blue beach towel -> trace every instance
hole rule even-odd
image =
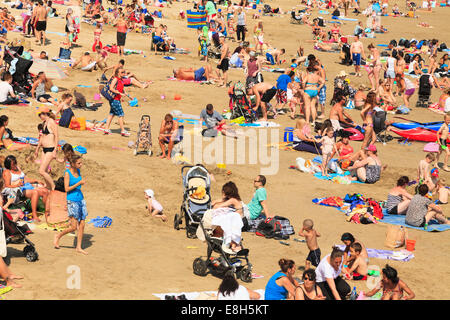
[[[384,217],[380,221],[388,224],[404,226],[405,227],[412,228],[418,230],[430,232],[440,232],[448,230],[450,230],[450,225],[437,224],[439,223],[435,220],[431,220],[428,225],[427,230],[426,230],[422,227],[417,227],[411,226],[405,223],[405,215],[390,215],[388,214],[386,209],[383,209],[383,213]]]

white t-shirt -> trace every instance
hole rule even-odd
[[[405,81],[405,90],[414,89],[415,89],[415,85],[412,81],[405,77],[404,79]]]
[[[448,97],[445,102],[444,111],[445,112],[450,112],[450,97]]]
[[[330,278],[335,279],[340,275],[342,269],[343,263],[343,259],[337,271],[328,263],[327,258],[330,257],[330,253],[322,259],[319,264],[315,271],[316,275],[316,283],[325,282],[326,278]]]
[[[244,287],[240,285],[239,285],[238,289],[234,292],[229,295],[225,296],[221,293],[218,294],[218,300],[250,300],[250,296],[247,289]]]
[[[163,207],[162,206],[156,199],[152,198],[152,207],[153,209],[158,211],[161,212],[163,211]]]
[[[11,85],[5,81],[0,81],[0,102],[2,102],[6,101],[9,93],[14,93],[13,89]]]

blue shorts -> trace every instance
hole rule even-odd
[[[324,85],[320,90],[318,95],[319,97],[319,102],[321,105],[325,105],[326,103],[326,85]]]
[[[124,116],[124,113],[121,104],[120,100],[113,100],[111,101],[110,102],[110,114],[115,116],[122,117]]]
[[[269,61],[273,66],[275,63],[274,57],[269,53],[266,53],[266,60]]]
[[[199,69],[194,71],[195,79],[195,81],[205,81],[207,80],[205,76],[204,78],[205,69],[202,67]]]
[[[153,42],[155,43],[164,42],[164,39],[158,36],[154,36],[153,38]]]
[[[353,53],[352,56],[352,60],[355,66],[356,65],[358,66],[361,65],[361,54],[359,53]]]
[[[85,200],[84,199],[80,201],[73,201],[67,200],[68,214],[69,217],[72,217],[78,221],[85,220],[88,214]]]

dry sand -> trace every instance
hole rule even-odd
[[[126,126],[132,133],[130,138],[120,137],[116,123],[112,125],[114,134],[107,136],[94,132],[80,132],[60,128],[60,137],[74,145],[80,144],[88,149],[82,173],[87,182],[83,187],[90,218],[107,215],[114,220],[109,229],[97,229],[88,223],[83,245],[90,255],[84,256],[76,253],[73,247],[75,238],[67,236],[61,240],[61,251],[52,247],[53,232],[38,229],[29,237],[37,246],[39,261],[28,263],[21,254],[23,246],[11,245],[8,249],[8,261],[13,272],[24,276],[23,287],[4,295],[8,299],[155,299],[152,293],[217,290],[220,280],[212,276],[199,277],[192,274],[192,263],[195,258],[206,254],[206,246],[198,240],[187,239],[184,230],[174,231],[172,223],[174,215],[179,212],[182,199],[181,166],[154,156],[133,156],[127,144],[135,139],[139,120],[142,114],[150,114],[152,118],[153,150],[159,152],[156,138],[161,120],[165,114],[175,109],[191,114],[199,114],[207,103],[213,103],[219,112],[228,105],[228,96],[225,90],[211,85],[166,81],[176,67],[198,67],[196,31],[186,28],[186,22],[177,18],[178,10],[191,8],[184,3],[175,3],[172,8],[163,10],[169,34],[175,37],[178,47],[191,48],[191,55],[175,55],[176,61],[169,61],[149,53],[150,40],[148,36],[135,33],[128,33],[126,48],[144,50],[146,56],[132,55],[126,57],[126,68],[137,74],[140,79],[155,81],[148,89],[130,88],[131,95],[139,99],[140,106],[132,109],[124,102]],[[318,242],[324,256],[329,253],[332,245],[338,243],[342,232],[351,232],[369,248],[384,249],[386,225],[358,225],[346,222],[344,216],[334,209],[313,205],[311,199],[316,197],[337,196],[359,192],[379,200],[385,200],[388,191],[403,173],[415,180],[418,161],[424,156],[422,143],[415,142],[410,146],[399,145],[395,140],[385,146],[378,144],[380,159],[390,166],[375,185],[341,185],[319,180],[310,175],[287,169],[298,156],[312,158],[312,154],[290,151],[279,151],[279,173],[267,177],[268,206],[271,212],[289,218],[297,233],[304,218],[311,218],[322,235]],[[388,263],[397,269],[400,277],[414,290],[418,299],[450,299],[450,289],[446,280],[450,275],[448,265],[450,232],[430,233],[409,229],[409,236],[417,240],[414,260],[406,263],[371,259],[371,263],[383,266]],[[328,102],[332,93],[332,80],[339,70],[353,71],[352,67],[338,65],[338,54],[313,51],[312,44],[303,41],[311,38],[309,27],[290,24],[288,14],[281,17],[263,17],[266,41],[278,48],[285,47],[291,57],[301,42],[306,54],[315,53],[326,67],[328,78]],[[277,260],[284,257],[295,260],[298,265],[303,265],[308,252],[306,245],[292,241],[286,247],[274,240],[265,240],[247,232],[243,236],[255,273],[265,276],[246,285],[252,289],[262,289],[272,274],[278,270]],[[448,8],[436,8],[433,13],[419,12],[420,19],[384,17],[382,23],[390,32],[373,39],[362,39],[365,46],[372,42],[379,45],[404,36],[419,39],[436,37],[449,44]],[[212,199],[220,197],[220,189],[224,182],[231,180],[237,184],[242,198],[248,203],[253,195],[253,180],[260,170],[260,165],[228,165],[231,175],[209,166],[215,173],[216,182],[212,186]],[[10,116],[10,127],[16,136],[37,136],[38,118],[32,107],[9,107],[0,113]],[[68,79],[54,83],[71,91],[77,84],[92,85],[92,88],[76,88],[92,102],[97,89],[100,72],[87,73],[72,70]],[[167,223],[151,218],[146,211],[143,190],[151,187],[169,219]],[[79,42],[84,47],[72,50],[76,58],[92,46],[93,27],[83,23]],[[68,266],[79,266],[81,273],[81,290],[67,290]],[[443,117],[432,112],[413,108],[409,118],[419,121],[438,121]],[[75,115],[102,121],[107,115],[110,106],[106,103],[96,112],[75,110]],[[57,56],[62,36],[48,34],[51,44],[45,47],[50,57]],[[115,43],[115,29],[106,25],[102,37],[103,44]],[[50,19],[48,31],[64,32],[64,19]],[[275,119],[280,125],[280,140],[283,128],[295,124],[286,115]],[[284,11],[290,10],[298,1],[276,1]],[[38,167],[26,166],[21,160],[21,164],[27,175],[36,176]],[[243,78],[242,70],[231,70],[229,78],[234,81]],[[342,27],[344,34],[352,34],[355,22],[347,22]],[[367,78],[350,77],[352,84],[369,83]],[[264,72],[265,79],[274,83],[278,75]],[[416,27],[421,20],[430,23],[434,29]],[[62,169],[54,163],[55,179],[62,175]],[[56,4],[59,13],[64,16],[66,8]],[[364,283],[350,282],[360,289],[366,289]],[[248,14],[248,23],[251,31],[255,22]],[[437,101],[439,90],[433,90],[432,101]],[[359,120],[359,112],[352,110],[350,115]],[[183,96],[179,102],[173,99],[175,93]],[[117,55],[112,55],[110,64],[119,59]],[[442,176],[449,180],[450,174],[442,172]],[[44,49],[33,44],[35,51]],[[13,32],[9,37],[21,37]],[[356,149],[361,143],[351,143]],[[10,154],[3,150],[0,155]],[[417,96],[412,99],[413,106]]]

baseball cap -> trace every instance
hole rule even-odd
[[[375,145],[371,144],[369,146],[365,148],[366,150],[374,152],[377,152],[377,149]]]
[[[145,191],[146,195],[152,198],[154,197],[154,191],[152,189],[148,189],[146,190]]]

